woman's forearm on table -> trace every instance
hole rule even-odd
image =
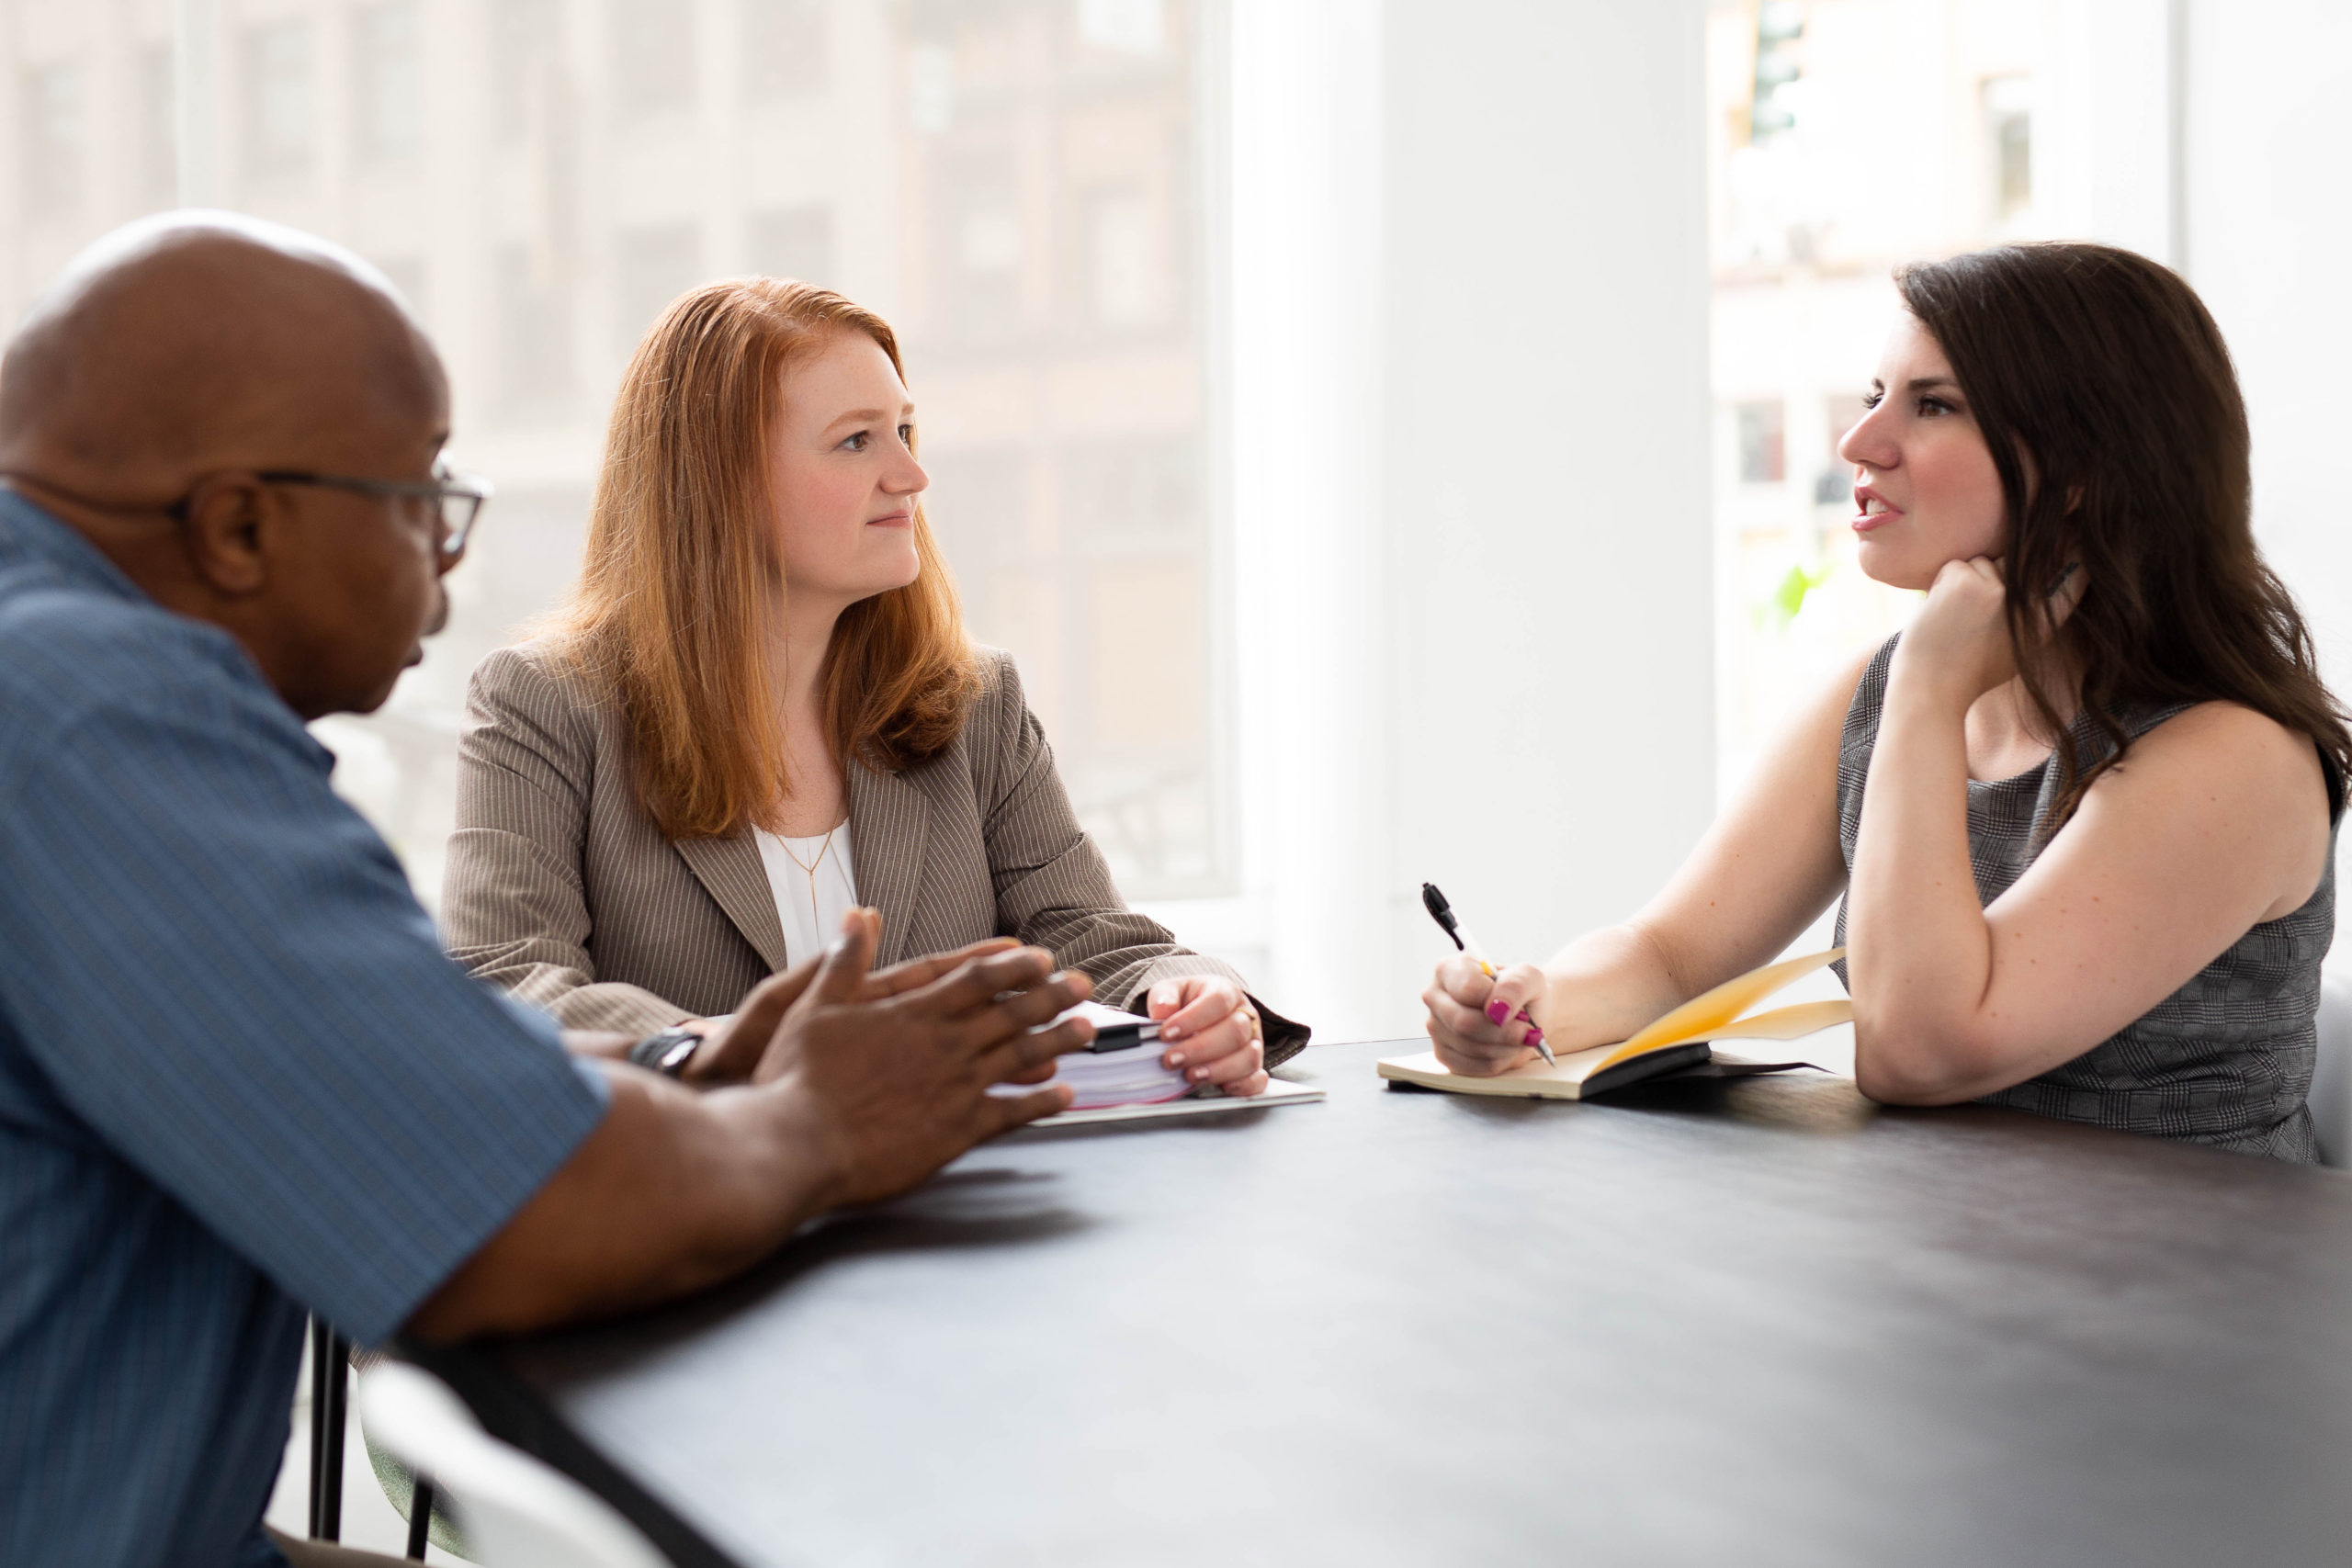
[[[1630,921],[1592,931],[1570,942],[1544,965],[1545,993],[1532,1013],[1555,1052],[1577,1050],[1620,1042],[1689,998],[1661,942],[1638,922]]]
[[[1865,1093],[1883,1100],[1928,1103],[1972,1097],[1987,1065],[1984,1007],[1993,970],[1989,931],[1977,894],[1969,850],[1965,718],[1971,698],[1957,683],[1933,680],[1933,671],[1905,670],[1900,659],[1889,682],[1864,799],[1849,895],[1848,964],[1856,1017],[1856,1076]]]

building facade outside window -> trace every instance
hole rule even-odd
[[[417,0],[387,0],[355,10],[351,16],[351,61],[353,89],[353,141],[360,159],[383,164],[412,158],[420,152],[423,107]]]
[[[1207,315],[1204,107],[1218,100],[1218,0],[211,0],[220,122],[197,128],[222,151],[229,188],[190,194],[338,238],[383,268],[446,351],[457,401],[456,457],[501,484],[469,561],[450,581],[455,618],[380,716],[323,724],[344,788],[385,829],[429,904],[437,892],[466,676],[485,651],[527,632],[574,574],[611,392],[639,336],[683,289],[753,271],[813,280],[876,309],[900,331],[933,487],[927,500],[978,639],[1013,651],[1080,809],[1130,896],[1157,899],[1235,890],[1219,679],[1215,539],[1222,507],[1208,434],[1216,322]],[[40,228],[0,231],[0,270],[13,314],[80,243],[138,213],[175,205],[174,9],[0,1],[0,11],[41,12],[41,56],[7,58],[24,106],[8,128],[26,207],[46,213]],[[115,72],[141,86],[136,131],[92,137],[90,74]]]
[[[86,181],[87,106],[85,71],[79,62],[64,61],[27,67],[19,74],[21,142],[18,161],[28,212],[38,217],[69,214],[79,208]]]
[[[830,288],[837,276],[832,214],[821,204],[758,210],[746,216],[747,261],[751,271],[763,275],[795,278]]]
[[[1714,367],[1719,791],[1735,789],[1789,713],[1859,649],[1900,628],[1917,599],[1870,581],[1855,565],[1850,470],[1837,455],[1898,307],[1889,276],[1899,264],[2016,240],[2081,237],[2094,227],[2079,194],[2090,187],[2088,142],[2036,122],[2035,105],[2090,96],[2083,83],[2097,64],[2068,34],[2064,4],[1984,5],[1966,0],[1709,0],[1706,37]]]
[[[243,107],[242,150],[247,179],[261,183],[293,180],[308,173],[316,153],[311,70],[311,24],[307,17],[290,17],[250,25],[241,39],[239,94]]]
[[[829,52],[831,35],[826,0],[743,0],[740,10],[744,96],[752,102],[805,96],[824,90],[830,76]]]

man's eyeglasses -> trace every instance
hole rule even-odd
[[[430,481],[397,481],[288,470],[261,471],[255,476],[266,483],[330,488],[379,497],[433,502],[436,509],[440,528],[436,547],[441,570],[453,569],[462,558],[481,507],[494,492],[494,485],[485,477],[458,473],[441,465]]]

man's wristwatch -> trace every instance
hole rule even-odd
[[[702,1036],[682,1026],[673,1026],[647,1037],[629,1047],[626,1055],[630,1063],[674,1078],[681,1077],[687,1064],[702,1042]]]

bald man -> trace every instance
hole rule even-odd
[[[903,1190],[981,1138],[1066,1104],[1064,1090],[990,1095],[1004,1081],[1039,1082],[1087,1027],[1049,1022],[1086,990],[1038,952],[1000,943],[868,975],[876,922],[860,911],[824,957],[754,991],[728,1032],[660,1055],[684,1082],[628,1065],[629,1040],[560,1039],[550,1023],[476,985],[445,959],[390,852],[327,787],[331,761],[303,721],[379,706],[447,609],[441,585],[481,498],[435,467],[449,424],[447,387],[435,354],[370,268],[313,238],[221,215],[171,215],[101,241],[34,308],[0,363],[0,1563],[96,1565],[325,1562],[345,1555],[273,1539],[260,1522],[283,1452],[306,1309],[363,1343],[528,1329],[665,1299],[740,1271],[822,1209]]]

